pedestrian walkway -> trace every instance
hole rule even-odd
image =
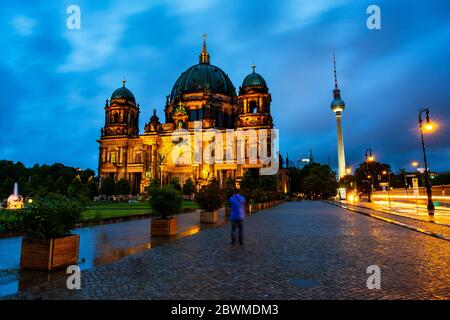
[[[448,242],[387,223],[321,202],[304,201],[300,202],[287,202],[275,207],[261,211],[247,218],[245,222],[245,246],[233,246],[229,244],[230,233],[229,224],[174,241],[164,245],[126,257],[118,261],[82,271],[81,290],[68,290],[64,279],[37,287],[9,298],[30,299],[40,298],[45,299],[450,299],[450,247]],[[367,289],[367,268],[372,265],[381,267],[381,290]]]

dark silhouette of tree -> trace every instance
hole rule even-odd
[[[117,182],[115,186],[115,195],[129,195],[131,190],[129,182],[125,179],[124,180],[123,178],[118,181]]]
[[[44,196],[53,193],[69,196],[73,194],[92,200],[93,196],[98,193],[98,180],[95,176],[95,172],[89,169],[83,170],[76,168],[65,166],[59,163],[51,165],[40,165],[36,164],[29,168],[25,167],[21,162],[14,162],[6,160],[0,160],[0,199],[6,199],[11,193],[13,188],[14,182],[18,182],[19,186],[19,192],[23,197]],[[73,181],[77,176],[81,179],[81,183]],[[74,183],[78,184],[79,190],[75,191],[76,187]]]
[[[108,176],[102,180],[100,188],[100,193],[101,195],[112,196],[115,192],[115,181],[113,177]]]
[[[301,178],[300,189],[302,193],[304,193],[307,198],[312,199],[325,199],[336,195],[338,184],[336,180],[336,174],[331,169],[328,165],[324,165],[317,163],[310,163],[304,167],[301,171]]]
[[[188,196],[192,195],[195,191],[195,186],[194,181],[190,178],[188,178],[185,182],[182,189],[183,194]]]
[[[364,191],[362,192],[367,193],[373,181],[374,190],[378,190],[381,189],[380,182],[388,182],[388,175],[383,175],[383,171],[390,172],[390,165],[374,161],[373,162],[361,163],[355,171],[354,176],[356,182],[359,190]]]

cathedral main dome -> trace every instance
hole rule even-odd
[[[234,97],[236,95],[235,88],[231,81],[225,72],[218,67],[207,63],[200,63],[191,67],[184,72],[183,72],[174,85],[171,94],[171,98],[174,99],[186,93],[197,92],[203,92],[218,93]]]
[[[235,98],[236,94],[235,88],[233,84],[226,73],[218,67],[210,64],[210,57],[206,49],[206,42],[204,41],[199,63],[189,68],[184,72],[180,76],[175,83],[171,92],[171,98],[172,100],[186,93],[201,92],[224,94]]]

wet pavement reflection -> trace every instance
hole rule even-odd
[[[79,266],[83,270],[99,265],[114,262],[124,257],[168,243],[184,237],[193,235],[204,230],[224,225],[228,220],[223,209],[219,211],[219,220],[217,224],[206,224],[200,223],[200,210],[177,215],[177,235],[170,238],[158,237],[151,237],[150,228],[151,222],[150,218],[117,223],[94,226],[76,229],[73,233],[80,234]],[[0,239],[0,297],[13,294],[28,288],[66,276],[65,269],[50,272],[23,270],[19,272],[21,237]]]
[[[430,215],[426,207],[421,207],[417,205],[409,203],[392,202],[382,201],[377,200],[372,203],[362,202],[355,203],[343,201],[350,205],[362,206],[363,207],[375,210],[378,210],[387,213],[400,216],[408,217],[428,222],[433,222],[438,224],[450,226],[450,209],[443,207],[437,207],[434,211],[434,215]]]

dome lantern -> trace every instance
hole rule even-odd
[[[208,52],[207,53],[206,43],[206,39],[207,37],[206,32],[203,36],[203,42],[202,51],[199,57],[199,63],[202,64],[210,64],[210,56]]]

